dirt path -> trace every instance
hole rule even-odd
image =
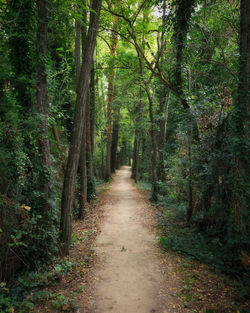
[[[115,176],[109,189],[105,183],[99,191],[99,200],[90,204],[85,220],[77,220],[74,224],[74,233],[75,243],[71,246],[70,259],[75,265],[73,269],[61,277],[57,284],[53,283],[50,288],[51,296],[35,303],[34,313],[76,312],[81,313],[201,313],[207,312],[222,313],[236,312],[239,306],[235,281],[230,281],[210,267],[182,255],[170,251],[164,252],[158,245],[155,229],[156,223],[155,219],[156,211],[151,209],[152,205],[146,200],[148,196],[138,190],[131,181],[129,167],[123,167]],[[245,312],[249,312],[250,305],[248,301],[244,304]],[[164,231],[168,233],[168,227]],[[54,274],[52,269],[52,278]]]
[[[174,293],[175,287],[174,277],[172,277],[171,268],[166,271],[161,264],[161,253],[159,250],[156,236],[145,223],[145,217],[148,213],[147,205],[136,188],[134,187],[130,178],[131,173],[128,167],[123,167],[115,176],[108,194],[109,198],[109,202],[104,209],[104,219],[100,234],[97,238],[95,246],[97,257],[99,261],[94,270],[96,280],[92,304],[92,311],[98,313],[125,313],[182,312]],[[169,281],[168,290],[164,290],[164,285],[166,285],[166,281]]]

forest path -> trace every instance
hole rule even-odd
[[[158,246],[157,238],[152,229],[152,221],[152,210],[150,211],[149,206],[137,188],[132,184],[130,168],[123,166],[114,177],[111,187],[108,192],[108,201],[105,205],[104,210],[104,219],[101,228],[101,232],[98,236],[95,243],[95,249],[98,260],[94,270],[95,276],[94,292],[92,294],[92,305],[91,312],[100,313],[148,313],[183,312],[175,294],[176,279],[172,267],[164,268],[162,260],[163,255]]]

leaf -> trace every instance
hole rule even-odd
[[[25,209],[26,211],[30,211],[31,209],[31,207],[29,206],[27,206],[23,204],[22,206],[21,204],[21,208]]]

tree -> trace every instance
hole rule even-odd
[[[114,64],[114,56],[117,48],[118,36],[117,32],[118,30],[118,17],[114,15],[113,26],[113,30],[111,38],[110,49],[110,59],[108,73],[108,87],[107,108],[107,142],[106,163],[106,180],[109,180],[111,176],[111,150],[112,130],[112,104],[114,97],[115,88],[114,87],[114,79],[115,75]]]
[[[234,137],[233,158],[234,156],[233,172],[234,184],[232,202],[233,200],[233,206],[236,222],[236,226],[241,237],[245,236],[249,226],[247,222],[249,214],[249,182],[248,178],[249,168],[249,149],[248,145],[249,137],[250,103],[250,37],[249,33],[250,25],[250,6],[249,2],[245,0],[241,0],[240,11],[240,41],[239,72],[238,97],[235,103],[233,116],[234,128]]]
[[[71,144],[69,152],[68,159],[64,181],[62,194],[61,215],[61,222],[60,226],[61,234],[61,240],[62,246],[61,250],[63,254],[68,254],[70,246],[72,231],[72,207],[74,195],[76,177],[80,154],[80,150],[85,119],[85,113],[86,103],[88,96],[89,78],[92,62],[96,42],[96,38],[99,24],[99,20],[101,5],[101,0],[93,0],[91,8],[94,11],[91,11],[90,16],[89,27],[86,40],[86,46],[83,55],[83,62],[81,68],[78,85],[74,119],[74,126]]]

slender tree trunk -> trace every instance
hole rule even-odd
[[[101,171],[102,179],[105,179],[106,170],[105,165],[104,149],[105,143],[105,138],[104,134],[106,130],[102,128],[100,132],[101,132]],[[102,111],[103,109],[102,115],[105,121],[107,120],[107,114],[105,108],[106,108],[105,101],[105,97],[104,90],[103,81],[101,78],[101,92],[103,105],[102,106]]]
[[[38,111],[41,117],[40,125],[41,137],[39,140],[40,156],[41,163],[43,167],[44,171],[41,178],[42,188],[45,194],[45,197],[49,198],[49,189],[50,187],[49,182],[48,175],[45,174],[48,170],[50,166],[50,148],[48,136],[48,122],[47,89],[46,60],[47,52],[47,45],[48,23],[47,15],[48,13],[47,0],[37,0],[38,18],[37,45],[38,49],[39,61],[37,75],[38,78],[37,83],[37,103]]]
[[[105,175],[105,166],[104,162],[105,164],[104,159],[104,145],[103,143],[104,139],[103,135],[103,131],[101,129],[101,178],[104,179]]]
[[[91,94],[89,94],[89,100],[87,104],[86,111],[86,149],[87,157],[86,155],[87,165],[87,198],[88,202],[92,200],[91,199],[95,198],[95,187],[94,178],[93,159],[91,141],[91,129],[90,114],[91,102],[93,98],[91,100]]]
[[[136,184],[138,181],[138,170],[139,152],[139,138],[138,133],[139,132],[135,131],[134,145],[133,150],[133,156],[132,173],[131,178],[135,180],[134,181]]]
[[[166,127],[168,112],[168,107],[170,95],[170,89],[168,89],[167,95],[163,96],[166,90],[166,88],[162,81],[160,83],[159,108],[158,116],[159,115],[160,116],[159,127],[159,140],[158,144],[159,148],[159,178],[160,176],[162,182],[165,182],[166,177],[165,176],[164,152],[165,148]],[[168,62],[165,60],[166,50],[165,30],[166,24],[166,0],[164,0],[163,3],[163,10],[162,21],[163,29],[161,35],[161,51],[160,49],[161,57],[160,62],[162,68],[164,62]]]
[[[94,70],[95,63],[93,59],[93,61],[92,68],[90,76],[90,119],[89,117],[90,123],[90,142],[92,158],[93,158],[94,154],[94,149],[95,141],[94,143],[95,127],[95,68]]]
[[[81,63],[81,26],[80,24],[76,19],[75,24],[75,65],[76,83],[78,84],[79,77],[80,73]]]
[[[139,158],[139,153],[140,139],[139,141],[140,135],[140,130],[139,123],[141,118],[142,102],[142,89],[140,86],[139,91],[139,102],[136,109],[136,118],[135,125],[136,123],[135,130],[134,146],[133,155],[133,159],[132,174],[131,178],[133,178],[136,184],[138,180],[138,176]]]
[[[111,153],[111,173],[115,173],[116,167],[116,157],[118,144],[119,132],[119,120],[120,110],[121,109],[117,108],[114,113],[114,117],[112,133]]]
[[[148,84],[145,85],[148,98],[149,106],[149,113],[151,125],[150,134],[151,132],[152,150],[153,148],[152,155],[152,194],[151,198],[153,201],[157,201],[158,197],[159,188],[158,187],[157,167],[157,160],[158,156],[157,145],[156,135],[155,124],[153,109],[153,101],[149,88]]]
[[[159,144],[158,142],[159,148],[159,157],[160,169],[160,173],[161,181],[165,183],[166,177],[165,171],[164,156],[165,145],[166,135],[166,129],[168,113],[168,107],[170,96],[170,91],[168,91],[168,93],[165,99],[161,94],[160,99],[160,105],[159,114],[161,115],[160,119],[159,128]]]
[[[113,32],[111,40],[110,56],[111,58],[109,63],[108,84],[108,90],[107,111],[107,141],[106,162],[106,180],[109,180],[111,176],[111,141],[112,121],[112,104],[114,97],[114,80],[115,72],[113,64],[113,57],[115,54],[117,46],[118,38],[117,32]],[[114,19],[113,25],[113,29],[118,32],[118,17],[115,16]]]
[[[81,219],[85,216],[86,212],[87,192],[87,175],[86,156],[86,123],[84,126],[82,142],[81,146],[80,159],[79,169],[80,173],[80,201],[79,205],[78,218]]]
[[[109,75],[111,76],[109,77],[108,90],[108,96],[107,115],[107,142],[106,161],[106,180],[109,180],[111,175],[111,136],[112,120],[111,113],[112,109],[111,105],[113,100],[114,84],[113,82],[114,76]]]
[[[79,160],[85,117],[85,110],[88,92],[89,82],[89,78],[96,41],[97,32],[99,24],[99,20],[101,4],[101,0],[93,0],[91,9],[96,12],[95,13],[91,11],[90,14],[89,28],[86,40],[86,46],[83,55],[83,62],[81,68],[78,85],[77,99],[76,102],[74,118],[74,125],[71,146],[70,146],[68,159],[64,181],[62,194],[61,209],[61,221],[60,225],[61,235],[60,239],[62,244],[61,250],[62,254],[68,254],[71,242],[72,228],[72,206],[74,197],[76,177]]]
[[[79,205],[78,218],[81,219],[85,216],[86,212],[87,192],[87,176],[86,143],[86,121],[85,121],[83,129],[81,148],[79,164],[78,168],[80,179],[80,194]],[[86,25],[87,21],[87,13],[84,9],[82,13],[82,18],[83,22],[81,26],[76,20],[75,31],[75,53],[76,75],[76,81],[79,85],[79,80],[81,61],[81,37],[82,39],[82,61],[83,63],[84,50],[86,47],[86,43],[87,29]],[[84,0],[82,4],[85,4]],[[86,116],[86,111],[85,114]]]

